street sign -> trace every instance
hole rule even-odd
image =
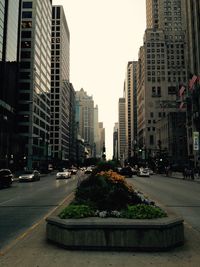
[[[193,132],[193,149],[194,151],[198,151],[199,149],[199,132]]]

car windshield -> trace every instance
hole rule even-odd
[[[7,175],[11,173],[9,170],[0,170],[0,175]]]

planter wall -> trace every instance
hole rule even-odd
[[[111,218],[96,218],[70,219],[61,219],[57,216],[47,218],[47,224],[46,228],[48,240],[56,243],[70,249],[95,250],[121,250],[128,251],[132,250],[151,251],[159,251],[168,250],[172,248],[184,244],[184,232],[183,219],[173,216],[165,218],[146,220],[142,220]]]

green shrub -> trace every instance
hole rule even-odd
[[[167,215],[163,210],[156,206],[141,204],[137,205],[128,205],[126,209],[124,209],[121,213],[121,217],[125,218],[134,219],[149,219],[166,217]]]
[[[80,204],[90,203],[93,207],[99,210],[109,210],[107,211],[116,210],[120,210],[126,208],[127,204],[137,204],[142,203],[141,198],[134,192],[133,188],[128,185],[123,176],[111,171],[106,172],[101,172],[95,175],[94,174],[90,176],[85,180],[81,182],[80,186],[77,189],[75,195],[75,200]]]
[[[93,171],[94,174],[96,174],[102,171],[107,171],[111,170],[115,171],[117,167],[117,163],[115,161],[109,160],[111,161],[100,161],[97,165],[95,169]]]
[[[90,206],[84,205],[78,205],[70,204],[70,205],[63,209],[59,216],[61,219],[72,218],[79,218],[90,217],[94,216],[94,211]]]

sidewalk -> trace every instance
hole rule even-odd
[[[0,252],[0,267],[59,267],[135,267],[133,266],[141,267],[198,267],[200,259],[199,250],[200,252],[200,234],[186,224],[185,227],[185,242],[184,246],[172,250],[168,252],[118,252],[96,251],[71,251],[57,246],[57,245],[47,242],[45,232],[46,223],[44,217],[40,222],[36,224],[13,242],[6,248]],[[53,213],[56,214],[71,200],[69,198],[66,202],[59,206]]]
[[[172,174],[168,176],[167,175],[168,178],[183,179],[183,174],[180,172],[172,172]],[[194,181],[200,183],[200,178],[198,178],[195,174],[194,180],[193,180],[190,178],[184,179],[187,181]],[[166,176],[164,173],[163,176],[164,176],[167,177]]]

